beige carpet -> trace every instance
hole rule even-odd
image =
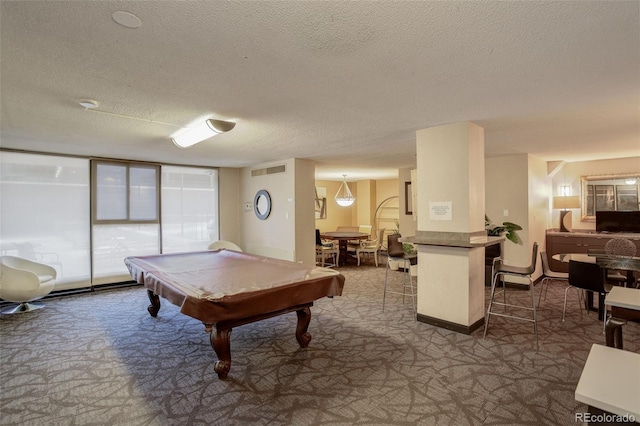
[[[313,338],[308,349],[299,349],[294,336],[296,317],[294,313],[233,329],[231,341],[232,365],[228,380],[220,381],[212,369],[215,356],[200,322],[180,314],[176,307],[164,301],[157,319],[147,313],[148,298],[141,286],[49,299],[45,310],[0,318],[0,424],[41,425],[285,425],[507,425],[524,424],[575,425],[574,414],[587,408],[574,400],[574,391],[591,344],[604,342],[602,326],[594,314],[580,316],[575,290],[570,292],[568,321],[561,323],[563,285],[552,285],[539,311],[540,350],[535,352],[532,325],[493,318],[486,341],[480,331],[467,336],[414,321],[409,305],[403,305],[400,298],[392,295],[383,314],[381,308],[384,267],[350,266],[338,269],[346,276],[344,296],[318,301],[312,309],[311,331]],[[635,322],[624,327],[626,350],[640,351],[640,326]],[[514,290],[515,298],[527,298],[527,293]],[[402,274],[395,272],[391,277],[396,283]]]

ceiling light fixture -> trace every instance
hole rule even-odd
[[[236,123],[212,119],[207,119],[205,122],[194,127],[184,129],[175,136],[172,137],[172,140],[175,145],[181,148],[186,148],[191,146],[218,134],[227,132],[233,129]]]
[[[97,101],[90,99],[85,99],[78,102],[83,107],[87,109],[90,109],[97,108],[99,105]]]
[[[142,23],[141,19],[135,15],[129,12],[123,11],[117,11],[112,14],[112,18],[115,22],[124,27],[134,29],[141,27]]]
[[[353,204],[355,200],[355,198],[352,194],[350,190],[346,181],[346,173],[343,176],[343,181],[335,197],[336,202],[341,206],[349,206]]]

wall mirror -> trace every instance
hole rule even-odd
[[[581,182],[582,220],[587,221],[595,221],[595,211],[639,211],[640,207],[639,200],[640,172],[633,173],[610,175],[597,175],[581,176]]]
[[[259,190],[256,194],[254,200],[254,211],[257,218],[261,220],[265,220],[269,216],[271,209],[271,199],[269,193],[265,190]]]

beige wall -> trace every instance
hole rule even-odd
[[[399,169],[399,179],[377,180],[363,184],[349,181],[349,186],[356,198],[356,205],[351,207],[339,207],[333,198],[342,182],[313,180],[314,166],[310,161],[293,159],[280,162],[273,162],[242,169],[220,168],[220,238],[236,242],[247,251],[293,260],[302,260],[306,263],[314,256],[312,240],[314,226],[323,232],[334,230],[339,226],[358,226],[364,211],[375,209],[380,202],[388,197],[397,196],[392,206],[397,207],[401,233],[407,236],[415,234],[416,226],[411,216],[404,215],[404,182],[410,180],[410,169]],[[519,232],[524,244],[505,243],[505,261],[512,264],[529,264],[531,244],[536,240],[544,250],[544,230],[558,227],[558,212],[551,208],[551,199],[562,185],[571,185],[575,194],[580,194],[580,177],[584,175],[627,173],[640,173],[640,157],[621,159],[566,163],[550,178],[548,164],[537,157],[523,154],[511,156],[485,158],[485,212],[496,223],[510,221],[520,224],[525,229]],[[244,211],[244,202],[253,203],[253,197],[258,189],[267,189],[273,197],[273,210],[267,221],[259,221],[251,211]],[[315,221],[313,213],[314,185],[327,187],[327,219]],[[250,170],[285,163],[288,172],[254,178],[250,176]],[[581,221],[579,209],[573,215],[574,229],[595,229],[595,223]],[[366,202],[366,209],[358,206],[360,199]],[[357,193],[364,187],[367,192],[366,196]],[[508,209],[508,217],[502,214]]]
[[[504,249],[503,257],[508,264],[525,266],[530,264],[533,243],[537,241],[540,251],[544,250],[545,244],[545,231],[549,226],[549,189],[550,179],[547,174],[547,166],[546,162],[536,157],[526,154],[509,156],[493,157],[485,159],[485,184],[486,214],[494,223],[513,222],[523,227],[523,231],[517,231],[521,241],[518,245],[507,240],[503,245]],[[538,255],[536,260],[537,264],[533,279],[541,275],[542,270]]]
[[[506,221],[515,223],[523,227],[523,231],[517,231],[522,241],[519,245],[506,240],[503,246],[505,262],[514,265],[523,265],[528,264],[530,257],[529,218],[529,174],[528,157],[525,153],[520,155],[495,157],[485,159],[485,213],[494,223],[499,225]]]
[[[315,168],[314,163],[307,160],[289,159],[287,160],[260,164],[238,170],[239,177],[237,201],[238,208],[235,213],[239,223],[239,244],[245,252],[293,261],[300,261],[311,265],[315,265],[314,230],[313,226],[314,216],[314,192],[313,187]],[[267,219],[259,220],[253,212],[253,203],[255,195],[261,188],[269,192],[272,202],[271,213]],[[252,170],[282,165],[286,167],[286,172],[255,176],[250,175]],[[235,220],[225,207],[224,221],[221,216],[221,234],[224,228],[226,235],[231,233],[225,229],[234,227]],[[233,197],[232,193],[236,186],[229,188],[225,184],[233,184],[230,179],[225,183],[224,193]],[[245,208],[246,204],[251,208]]]
[[[592,175],[621,174],[640,174],[640,157],[634,157],[630,158],[566,163],[553,177],[550,190],[550,197],[560,194],[560,188],[564,185],[571,185],[573,195],[581,195],[581,176]],[[572,222],[574,230],[595,230],[595,221],[582,221],[580,210],[573,210],[572,217]],[[552,210],[551,223],[551,228],[559,228],[559,210]]]
[[[219,239],[231,241],[239,245],[244,249],[241,244],[240,231],[240,220],[242,212],[242,205],[239,197],[240,193],[240,169],[236,168],[219,168],[219,207],[220,211],[219,226]]]
[[[314,190],[315,182],[315,162],[309,160],[295,159],[295,196],[292,202],[294,206],[295,236],[295,261],[301,261],[307,265],[315,266],[315,207],[314,202],[315,194]],[[287,203],[292,203],[288,199]]]
[[[356,182],[357,191],[356,206],[356,225],[367,225],[374,226],[374,214],[376,207],[376,180],[363,180]]]
[[[334,198],[342,182],[318,180],[314,182],[316,187],[326,187],[327,199],[326,205],[327,211],[327,218],[315,220],[315,227],[322,232],[335,231],[338,226],[352,226],[356,217],[356,209],[355,205],[344,207],[338,205]],[[358,202],[357,187],[354,183],[349,183],[349,187],[356,199],[356,203]]]
[[[511,156],[494,157],[485,159],[486,201],[486,213],[494,222],[499,224],[505,221],[510,221],[521,225],[524,229],[518,233],[523,240],[523,244],[517,246],[508,241],[504,243],[505,251],[504,257],[507,263],[525,265],[529,263],[531,246],[534,241],[538,242],[541,251],[545,249],[545,230],[559,228],[559,212],[553,209],[551,202],[553,196],[559,194],[559,188],[564,185],[570,185],[574,194],[580,194],[581,176],[588,175],[627,173],[640,173],[640,157],[621,159],[566,163],[550,177],[549,173],[553,168],[544,161],[534,156],[523,154]],[[574,230],[580,229],[591,230],[595,229],[595,223],[581,220],[580,210],[574,210],[573,223]],[[536,277],[542,272],[538,265]],[[508,217],[503,215],[505,209],[508,210]]]

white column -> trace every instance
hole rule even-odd
[[[484,246],[471,244],[472,240],[485,237],[484,222],[485,199],[484,176],[484,132],[482,128],[470,122],[460,122],[417,131],[418,219],[416,237],[418,241],[418,320],[469,333],[483,324],[484,312]]]

